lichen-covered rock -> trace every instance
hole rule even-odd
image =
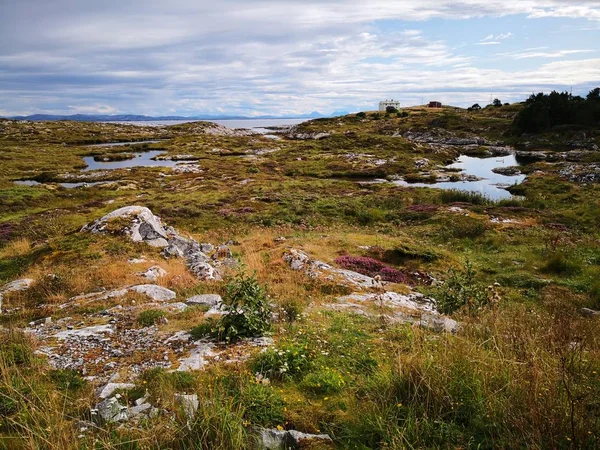
[[[144,272],[143,273],[139,273],[139,275],[150,280],[150,281],[155,282],[160,278],[166,276],[167,274],[166,270],[159,266],[153,266],[148,269]]]
[[[81,231],[86,231],[94,233],[106,232],[109,229],[111,221],[124,220],[129,223],[118,231],[122,232],[135,242],[144,242],[152,246],[159,247],[168,247],[167,234],[159,218],[152,213],[148,208],[140,206],[128,206],[116,210],[89,224],[83,227]]]
[[[133,286],[128,290],[135,292],[146,295],[153,300],[159,302],[172,300],[176,298],[176,293],[166,288],[157,285],[149,284],[141,285]]]
[[[127,410],[128,408],[120,403],[118,398],[116,397],[108,398],[101,402],[91,411],[92,417],[96,422],[103,423],[126,422],[129,417]]]
[[[191,297],[186,300],[186,304],[190,306],[197,306],[199,305],[211,307],[219,307],[222,303],[222,297],[217,294],[204,294],[202,295],[198,295]]]

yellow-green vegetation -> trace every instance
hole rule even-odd
[[[69,122],[35,123],[0,121],[0,286],[21,277],[34,280],[29,289],[4,295],[0,317],[0,449],[226,449],[257,448],[256,427],[330,434],[334,444],[320,443],[321,448],[376,449],[433,448],[599,448],[600,440],[600,317],[581,309],[600,310],[600,184],[575,182],[562,172],[569,163],[540,160],[522,168],[528,180],[510,190],[519,197],[496,202],[475,193],[361,183],[366,180],[423,174],[414,164],[425,157],[432,167],[449,163],[462,152],[457,146],[435,146],[406,139],[406,132],[435,132],[522,145],[529,139],[537,150],[565,151],[558,131],[545,148],[539,137],[507,135],[521,104],[476,110],[417,108],[394,114],[367,113],[306,122],[278,140],[256,135],[209,134],[203,122],[158,128]],[[93,376],[110,376],[104,363],[91,365],[86,372],[53,368],[42,343],[23,331],[34,321],[103,324],[105,311],[115,311],[119,326],[141,333],[156,328],[159,337],[190,330],[202,342],[208,334],[222,339],[206,340],[220,353],[200,370],[177,372],[177,357],[161,346],[119,357],[128,365],[160,360],[164,365],[143,369],[133,381],[135,388],[118,391],[127,406],[144,397],[160,412],[126,425],[92,423],[90,410],[97,402]],[[368,257],[402,274],[429,274],[435,282],[406,281],[410,285],[387,285],[396,292],[417,291],[438,300],[439,309],[461,323],[454,334],[391,321],[385,307],[375,303],[361,314],[330,308],[353,291],[335,281],[292,270],[281,256],[291,247],[334,266],[338,256]],[[147,206],[166,223],[201,242],[226,243],[245,267],[245,276],[228,269],[222,281],[200,281],[188,271],[183,260],[163,257],[158,249],[114,233],[125,224],[110,221],[106,234],[81,233],[82,226],[118,208],[130,205]],[[87,143],[162,140],[143,149],[163,149],[167,156],[190,155],[200,172],[179,172],[167,167],[144,167],[85,173],[86,179],[111,183],[68,189],[57,182],[80,179],[84,155],[115,160],[137,148],[89,148]],[[96,301],[79,300],[69,307],[73,297],[150,282],[139,274],[158,263],[167,273],[155,282],[175,292],[179,302],[198,294],[220,294],[233,315],[209,319],[206,305],[172,311],[135,292]],[[174,394],[198,394],[198,409],[191,418]],[[274,344],[262,349],[243,338],[268,333]],[[598,145],[598,130],[587,130],[583,141]],[[41,185],[16,185],[14,180],[37,179]],[[589,153],[579,169],[594,164]]]

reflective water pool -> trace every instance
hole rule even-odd
[[[165,154],[164,150],[153,150],[153,151],[134,153],[134,158],[120,161],[96,161],[93,156],[83,157],[83,159],[87,166],[81,171],[106,170],[140,167],[172,167],[181,163],[180,161],[164,160],[154,160],[155,157]]]
[[[409,183],[402,180],[394,181],[393,183],[400,186],[411,187],[428,187],[448,190],[453,189],[464,191],[478,192],[494,200],[509,199],[514,197],[504,187],[522,183],[526,177],[525,175],[502,175],[491,171],[496,168],[518,166],[522,165],[514,155],[490,157],[491,158],[480,158],[461,155],[456,162],[448,166],[449,169],[461,169],[463,174],[475,176],[483,179],[476,181],[448,181],[433,183]]]

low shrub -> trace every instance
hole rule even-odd
[[[270,330],[272,309],[265,289],[258,281],[255,273],[249,276],[242,270],[227,283],[225,296],[222,308],[225,313],[219,321],[211,319],[191,330],[192,336],[196,338],[211,336],[223,341],[234,342],[242,338],[262,336],[266,332]]]
[[[591,302],[591,306],[596,309],[600,309],[600,281],[597,281],[592,284],[590,288],[589,295]]]
[[[439,201],[443,204],[460,203],[469,203],[475,205],[487,205],[493,203],[490,199],[483,194],[473,191],[464,191],[452,189],[448,190],[440,190],[438,196]]]
[[[10,366],[17,365],[29,365],[33,358],[33,352],[30,346],[25,343],[10,342],[1,346],[0,349],[2,359],[6,365]]]
[[[457,216],[443,220],[441,229],[440,230],[440,235],[444,238],[455,238],[460,239],[465,238],[474,239],[485,234],[489,226],[482,220],[466,216]]]
[[[244,407],[244,416],[246,420],[254,425],[269,427],[280,426],[284,421],[284,402],[282,397],[279,392],[267,385],[251,383],[244,387],[241,392],[241,401]]]
[[[449,270],[450,276],[438,290],[435,296],[437,303],[437,308],[441,313],[450,314],[464,308],[470,313],[485,306],[489,303],[488,294],[485,288],[475,280],[476,273],[471,263],[467,261],[463,272],[452,269]]]
[[[164,311],[154,309],[150,309],[140,313],[137,319],[138,322],[141,326],[146,327],[152,326],[156,324],[163,319],[165,315]]]
[[[340,373],[333,369],[326,368],[315,372],[313,372],[306,375],[300,384],[301,388],[313,394],[319,394],[324,395],[338,393],[342,391],[346,383]]]

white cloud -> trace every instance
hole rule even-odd
[[[592,53],[597,50],[583,49],[566,50],[542,51],[531,51],[536,49],[525,50],[517,52],[497,53],[495,56],[513,59],[518,60],[522,59],[541,58],[563,58],[567,56],[586,53]],[[538,49],[543,49],[543,47]]]
[[[421,26],[422,21],[437,18],[461,20],[522,14],[532,18],[569,17],[599,21],[600,1],[521,0],[515,3],[497,0],[424,0],[417,2],[390,0],[224,0],[209,3],[201,0],[106,0],[102,2],[83,2],[79,0],[23,0],[0,2],[0,103],[5,111],[57,111],[98,112],[114,111],[159,114],[169,111],[185,114],[200,112],[226,111],[238,114],[271,113],[293,114],[316,110],[329,111],[349,105],[369,104],[381,97],[426,95],[435,91],[442,101],[466,101],[479,90],[492,89],[529,92],[539,86],[598,82],[598,59],[586,59],[586,71],[571,63],[548,74],[545,65],[524,74],[503,66],[490,70],[479,69],[467,46],[453,47]],[[503,56],[506,60],[533,57],[558,59],[588,51],[578,50],[528,49]],[[495,46],[514,36],[512,32],[487,35],[479,45]],[[396,19],[409,24],[407,29],[391,30],[377,26],[376,21]]]

